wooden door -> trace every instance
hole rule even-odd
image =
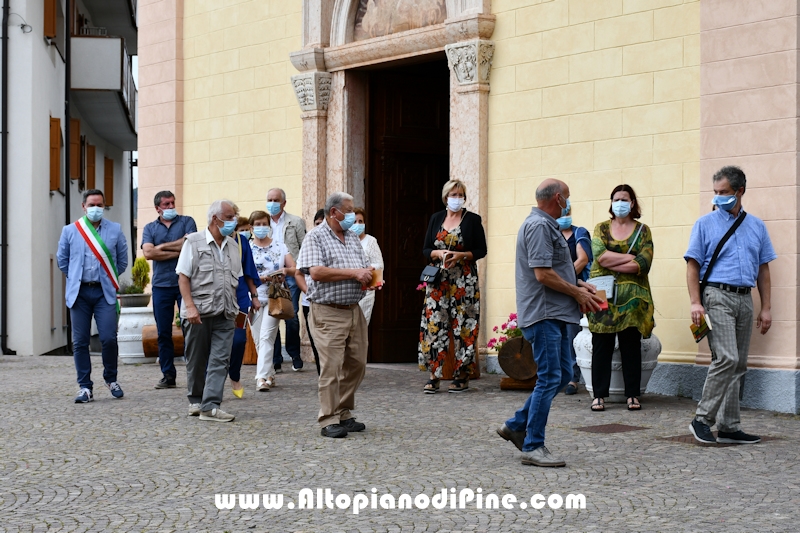
[[[416,362],[423,293],[416,290],[421,270],[427,264],[421,252],[430,215],[445,208],[440,198],[442,187],[449,178],[449,71],[445,59],[419,65],[370,72],[369,96],[368,171],[366,183],[367,231],[377,239],[384,256],[386,286],[377,296],[370,327],[370,363]]]

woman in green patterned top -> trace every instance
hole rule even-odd
[[[641,410],[639,401],[641,373],[641,339],[650,337],[654,324],[654,308],[648,277],[653,257],[653,245],[651,231],[646,225],[636,221],[641,215],[634,190],[627,184],[616,186],[611,195],[611,219],[600,223],[595,227],[592,240],[592,248],[594,259],[588,282],[592,283],[592,278],[607,276],[615,277],[614,295],[609,297],[608,309],[587,314],[592,338],[593,353],[592,360],[592,380],[594,400],[591,407],[593,411],[604,411],[604,398],[609,395],[612,356],[618,336],[628,410]]]

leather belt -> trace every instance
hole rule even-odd
[[[750,294],[751,290],[751,287],[739,287],[721,283],[717,283],[709,282],[706,286],[717,288],[727,292],[738,294]]]
[[[359,305],[357,303],[353,304],[345,305],[330,303],[321,303],[323,304],[318,304],[330,307],[337,309],[348,310],[349,310],[353,309]]]
[[[81,285],[88,286],[99,286],[102,284],[98,281],[93,281],[95,282],[81,282]]]

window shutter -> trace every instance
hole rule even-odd
[[[50,117],[50,191],[60,190],[60,160],[61,136],[60,119]]]
[[[44,0],[44,36],[55,40],[57,31],[57,0]]]
[[[105,206],[113,206],[114,184],[114,159],[104,158],[104,188],[103,190],[105,198]]]
[[[80,120],[70,118],[70,177],[72,180],[81,178],[81,165],[80,136]]]
[[[86,190],[96,188],[96,146],[87,143],[86,148]]]

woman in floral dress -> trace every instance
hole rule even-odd
[[[425,393],[434,394],[439,390],[443,364],[448,351],[451,334],[453,339],[455,358],[454,379],[447,392],[462,392],[468,390],[470,367],[475,361],[480,318],[480,297],[477,262],[487,254],[485,234],[480,216],[465,209],[466,187],[460,180],[450,180],[443,186],[442,201],[447,206],[446,210],[434,214],[430,220],[424,246],[423,253],[432,265],[442,267],[439,285],[428,284],[425,289],[425,304],[422,312],[418,353],[419,364],[430,372],[430,378],[423,389]]]

